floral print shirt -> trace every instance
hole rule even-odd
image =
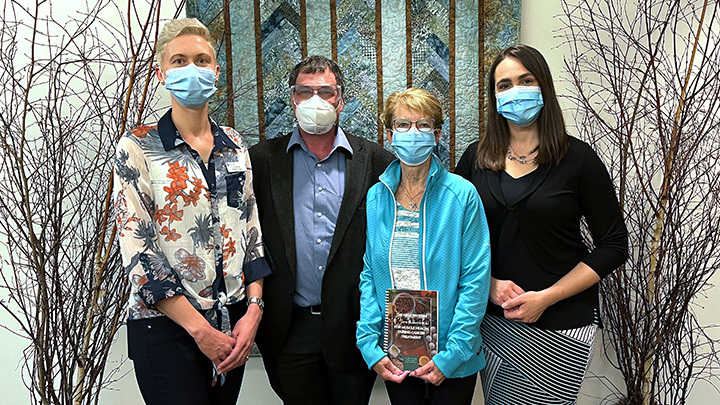
[[[114,182],[115,211],[123,266],[129,277],[131,290],[128,306],[128,321],[164,315],[152,306],[160,300],[183,293],[197,310],[221,309],[245,298],[245,285],[271,273],[265,258],[252,183],[251,163],[246,143],[238,132],[228,127],[221,128],[210,118],[215,144],[207,166],[197,153],[183,140],[172,121],[170,109],[155,126],[141,126],[124,134],[116,148]],[[215,327],[226,330],[226,325],[218,325],[216,319]]]

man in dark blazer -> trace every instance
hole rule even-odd
[[[263,292],[265,304],[263,316],[256,338],[272,388],[286,404],[368,404],[376,374],[364,363],[355,343],[356,322],[359,318],[359,276],[363,268],[366,233],[365,199],[367,192],[393,159],[391,154],[375,143],[345,133],[337,125],[337,116],[344,106],[342,96],[344,78],[336,63],[321,56],[311,56],[296,65],[290,77],[292,107],[299,124],[290,135],[264,141],[250,149],[256,199],[267,252],[274,265],[274,274],[266,278]]]

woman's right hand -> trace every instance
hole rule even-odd
[[[391,381],[397,383],[401,383],[407,376],[410,373],[406,371],[402,371],[391,362],[389,358],[386,355],[371,368],[385,381]]]
[[[491,302],[499,306],[500,306],[507,301],[525,293],[523,289],[510,280],[501,280],[491,277],[490,290],[489,295]]]
[[[212,327],[204,317],[190,303],[184,295],[178,295],[157,301],[154,306],[178,324],[183,327],[194,340],[200,349],[214,364],[218,365],[231,353],[236,340]]]
[[[226,358],[229,356],[233,349],[235,343],[235,339],[212,327],[209,323],[205,323],[205,325],[196,332],[191,335],[202,352],[217,366]]]

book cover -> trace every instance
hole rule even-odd
[[[437,291],[394,289],[387,289],[386,294],[386,323],[384,333],[384,348],[390,360],[399,368],[404,371],[412,371],[427,364],[437,351],[438,340],[437,335]]]

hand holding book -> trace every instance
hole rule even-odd
[[[437,352],[438,347],[437,328],[437,291],[415,290],[389,289],[386,293],[386,307],[385,350],[389,359],[399,370],[412,371],[422,367],[430,363],[431,359]]]
[[[386,355],[371,368],[385,381],[391,381],[397,383],[401,383],[410,372],[401,370],[394,365]]]
[[[441,384],[446,378],[444,374],[440,371],[432,360],[430,362],[423,366],[410,373],[410,376],[420,378],[429,383],[431,383],[437,386]]]

